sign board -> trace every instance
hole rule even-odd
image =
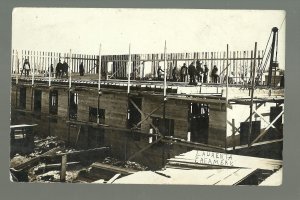
[[[195,162],[201,164],[209,165],[226,166],[233,166],[233,155],[231,154],[221,153],[217,152],[203,151],[200,151],[200,150],[196,152]]]

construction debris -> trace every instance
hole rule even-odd
[[[108,157],[104,159],[103,163],[106,164],[110,164],[110,165],[122,167],[127,169],[131,169],[139,171],[143,171],[149,169],[145,166],[143,166],[140,164],[135,162],[129,161],[121,161],[114,158]]]
[[[34,151],[28,155],[24,155],[16,154],[12,157],[10,166],[11,168],[12,177],[16,177],[11,181],[17,181],[21,182],[25,181],[36,182],[62,182],[61,175],[62,166],[61,159],[64,156],[68,156],[67,160],[66,160],[64,169],[66,169],[63,179],[63,182],[67,182],[86,183],[93,182],[100,179],[105,183],[110,181],[111,183],[118,177],[122,175],[127,175],[138,171],[142,171],[148,169],[146,167],[134,162],[126,161],[121,161],[115,158],[107,157],[101,159],[94,157],[99,160],[90,159],[88,163],[86,158],[92,154],[92,153],[99,154],[99,152],[104,152],[110,147],[105,147],[83,150],[78,150],[70,148],[66,148],[64,142],[55,137],[40,138],[35,137],[34,145],[35,143]],[[120,173],[117,177],[115,173]]]

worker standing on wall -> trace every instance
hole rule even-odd
[[[190,77],[190,81],[189,84],[192,85],[196,85],[195,77],[196,73],[196,69],[194,65],[194,62],[193,62],[189,65],[188,70],[188,72]]]
[[[158,80],[162,80],[161,76],[164,74],[161,72],[165,72],[161,69],[161,66],[158,66],[157,74],[158,78]]]
[[[50,66],[51,74],[53,74],[54,70],[52,62]]]
[[[79,70],[80,76],[84,76],[84,72],[85,72],[83,64],[83,62],[81,62],[79,68]]]
[[[68,77],[68,72],[69,66],[65,60],[64,63],[62,65],[62,75],[61,76],[67,75],[65,76]]]
[[[52,63],[51,63],[48,69],[47,73],[44,74],[47,76],[52,76],[54,70],[53,65]],[[50,73],[49,74],[49,72],[50,72]]]
[[[23,65],[23,69],[21,74],[21,76],[24,70],[25,72],[24,73],[26,78],[27,76],[28,78],[30,69],[30,64],[28,60],[29,59],[25,59],[25,61]]]
[[[172,77],[174,82],[177,82],[177,67],[175,66],[172,71]]]
[[[196,67],[197,75],[196,73],[197,79],[198,82],[202,82],[202,74],[204,73],[203,69],[199,60],[198,59],[196,63]]]
[[[63,67],[60,58],[59,61],[56,66],[56,78],[59,78],[57,77],[61,78],[62,74],[62,69]]]
[[[207,79],[209,70],[207,66],[208,65],[204,65],[204,72],[203,79],[203,83],[207,83]]]
[[[218,77],[219,77],[217,73],[218,73],[218,69],[215,64],[214,67],[212,71],[212,72],[211,76],[212,74],[213,83],[218,83]]]
[[[185,82],[186,81],[187,69],[185,62],[181,68],[180,73],[180,80],[181,82]]]

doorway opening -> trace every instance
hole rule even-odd
[[[189,108],[189,119],[191,136],[191,141],[196,142],[207,144],[208,140],[209,117],[209,108],[208,104],[196,103],[190,103]]]

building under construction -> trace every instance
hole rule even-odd
[[[57,137],[66,142],[67,146],[77,149],[85,150],[103,147],[109,147],[111,156],[121,160],[128,160],[140,163],[152,170],[160,169],[170,163],[170,159],[187,152],[197,150],[282,160],[282,152],[284,98],[283,75],[279,73],[275,55],[276,39],[274,39],[269,50],[257,50],[256,45],[253,51],[230,51],[220,52],[168,53],[158,54],[96,55],[83,55],[68,53],[24,51],[13,51],[12,62],[11,109],[11,124],[38,124],[35,128],[35,134],[42,138],[53,136]],[[189,64],[198,60],[207,66],[211,72],[214,65],[219,68],[218,83],[213,83],[209,75],[207,83],[199,82],[195,85],[190,85],[188,80],[184,82],[173,81],[172,71],[175,67],[179,70],[183,63]],[[56,78],[54,73],[48,68],[51,64],[55,65],[60,61],[66,61],[69,65],[68,77]],[[22,65],[27,58],[31,63],[31,73],[29,77],[22,75]],[[164,70],[164,80],[160,80],[157,74],[160,65]],[[79,63],[83,63],[85,70],[85,76],[79,76]],[[273,29],[273,38],[276,38],[276,33]]]

